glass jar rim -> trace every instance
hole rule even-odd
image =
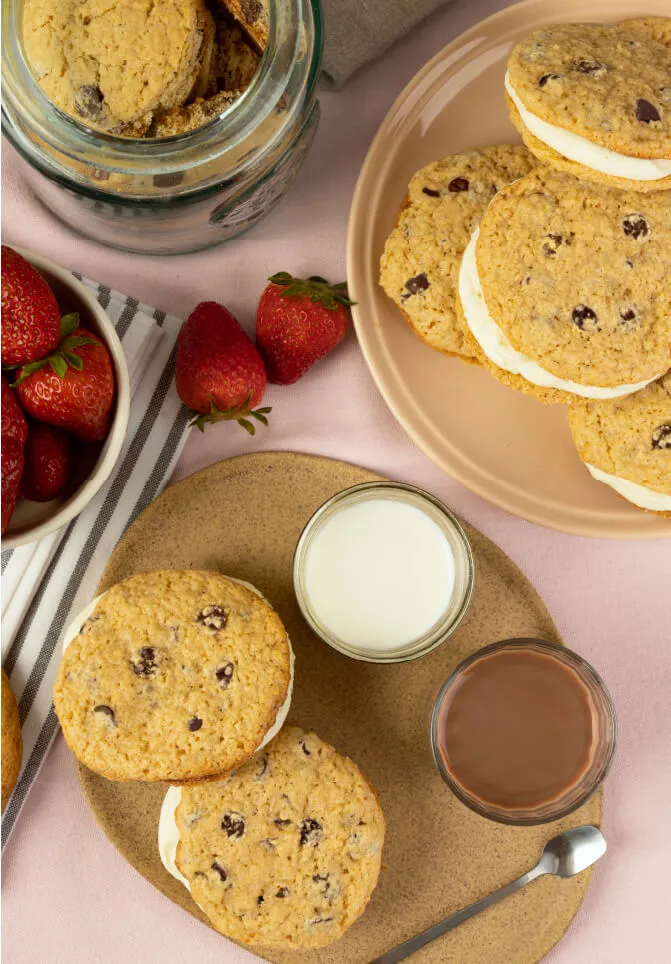
[[[561,819],[583,806],[601,786],[612,764],[617,743],[617,719],[612,698],[602,678],[590,663],[577,653],[564,645],[533,637],[516,637],[495,642],[479,649],[463,660],[455,667],[441,686],[432,706],[429,727],[430,748],[436,770],[453,794],[470,809],[481,816],[499,823],[514,826],[525,826],[540,825]],[[584,792],[575,800],[539,818],[530,814],[531,808],[505,811],[502,807],[491,805],[470,794],[451,776],[440,753],[438,735],[438,722],[440,713],[448,691],[463,672],[481,659],[494,652],[534,648],[554,657],[558,657],[588,677],[602,697],[610,731],[610,737],[604,758]]]
[[[3,38],[2,80],[3,95],[2,118],[3,130],[14,147],[32,163],[36,162],[34,151],[27,149],[28,140],[19,128],[27,128],[52,151],[106,172],[130,174],[167,174],[201,166],[218,159],[244,142],[282,105],[283,121],[277,137],[293,124],[302,108],[302,96],[287,104],[283,103],[284,91],[303,42],[307,43],[304,54],[310,59],[303,83],[303,96],[312,95],[319,73],[323,42],[323,30],[320,0],[270,0],[268,39],[257,73],[241,96],[220,115],[199,128],[166,138],[131,138],[93,130],[57,108],[40,88],[24,57],[20,25],[12,24],[11,18],[17,14],[22,18],[24,4],[19,1],[3,5]],[[37,165],[49,176],[58,180],[59,168],[43,162]],[[20,119],[20,126],[10,117],[9,106]],[[303,14],[303,10],[308,11],[309,24]]]
[[[351,658],[366,662],[392,664],[410,661],[423,657],[440,646],[453,634],[467,613],[473,595],[475,572],[474,558],[470,542],[459,520],[439,499],[423,489],[399,482],[381,480],[357,484],[342,490],[328,499],[313,513],[301,532],[294,552],[293,569],[294,592],[301,612],[312,631],[335,650]],[[439,621],[424,636],[402,648],[374,654],[370,650],[360,649],[345,642],[335,635],[318,618],[312,610],[304,584],[304,568],[306,553],[311,537],[345,502],[358,501],[370,492],[391,492],[406,495],[405,501],[414,504],[423,502],[432,507],[443,522],[443,532],[453,535],[455,548],[460,552],[463,566],[463,585],[460,597],[454,608],[450,607]]]

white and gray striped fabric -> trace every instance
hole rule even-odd
[[[23,767],[15,790],[2,817],[2,845],[3,849],[59,726],[52,705],[52,691],[61,651],[62,633],[76,615],[93,597],[98,580],[116,543],[140,512],[156,497],[170,477],[188,434],[189,417],[174,388],[174,364],[180,320],[87,280],[81,279],[92,289],[116,326],[128,362],[131,386],[130,418],[125,442],[113,473],[85,510],[64,528],[39,542],[2,553],[2,662],[18,701],[24,744]]]

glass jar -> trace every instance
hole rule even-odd
[[[120,249],[149,254],[178,254],[205,248],[240,235],[268,213],[286,192],[304,160],[318,125],[319,107],[315,92],[322,52],[322,24],[319,0],[271,0],[268,42],[257,73],[244,93],[220,116],[199,129],[163,139],[133,139],[94,131],[58,109],[44,94],[28,67],[22,44],[23,0],[3,0],[2,128],[25,162],[25,175],[38,198],[68,226],[97,241]]]

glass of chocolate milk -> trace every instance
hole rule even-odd
[[[616,719],[612,701],[600,677],[586,661],[567,648],[535,639],[513,639],[486,646],[460,664],[441,687],[432,710],[430,727],[431,745],[437,769],[454,794],[471,809],[484,816],[506,824],[537,824],[559,819],[582,805],[601,783],[610,766],[616,743]]]

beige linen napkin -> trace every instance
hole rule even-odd
[[[342,86],[357,68],[380,55],[397,40],[408,33],[414,26],[439,7],[445,5],[448,0],[322,0],[325,35],[325,42],[323,66],[325,78],[330,85],[337,88]]]

